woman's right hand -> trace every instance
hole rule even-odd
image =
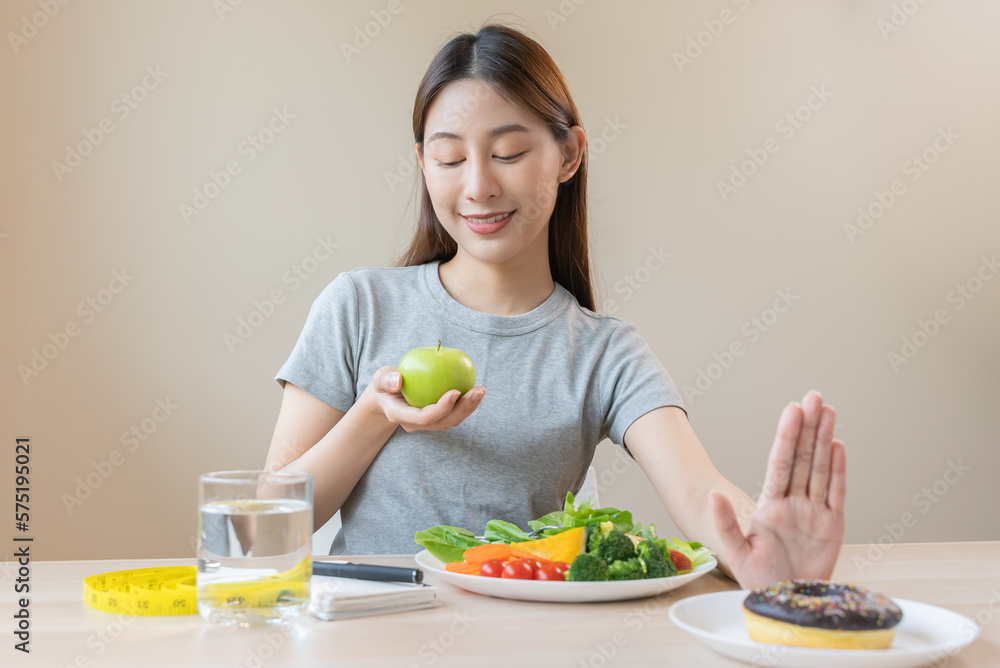
[[[374,401],[389,422],[400,425],[408,432],[423,430],[446,430],[459,424],[479,406],[485,391],[484,386],[476,386],[458,399],[460,392],[455,390],[445,393],[437,403],[420,408],[410,406],[405,400],[400,392],[401,378],[396,367],[386,366],[376,370],[373,381],[369,389],[374,389]]]

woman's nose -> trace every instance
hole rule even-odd
[[[467,199],[475,201],[484,201],[493,196],[498,196],[503,193],[499,180],[487,158],[484,159],[469,159],[466,163],[470,166],[466,173],[465,194]]]

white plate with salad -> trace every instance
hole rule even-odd
[[[466,529],[441,525],[416,533],[415,541],[426,549],[415,556],[416,563],[453,585],[478,594],[510,599],[551,602],[589,602],[627,600],[652,596],[678,588],[712,571],[718,565],[712,551],[700,543],[658,538],[653,525],[643,526],[632,522],[631,512],[612,508],[591,508],[589,498],[577,503],[569,492],[563,509],[529,522],[530,532],[503,520],[490,520],[482,537]],[[496,573],[492,578],[473,555],[494,554],[496,549],[510,553],[509,547],[519,550],[509,559],[533,561],[538,573]],[[566,573],[539,579],[539,572],[555,564],[570,570]],[[484,556],[500,569],[510,562]],[[670,575],[650,578],[650,573]]]
[[[415,559],[418,565],[441,576],[444,580],[453,585],[474,593],[508,599],[548,602],[593,602],[626,600],[653,596],[682,586],[704,575],[714,569],[717,563],[714,557],[708,556],[706,560],[685,574],[659,578],[613,581],[587,582],[523,580],[488,577],[449,572],[445,568],[445,564],[425,550],[416,555]]]

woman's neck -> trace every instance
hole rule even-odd
[[[501,264],[482,262],[459,251],[454,258],[439,265],[439,276],[444,289],[457,301],[468,308],[491,314],[509,316],[518,315],[529,312],[546,301],[555,288],[546,256],[544,262],[529,261],[525,258],[515,258]]]

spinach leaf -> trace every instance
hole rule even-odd
[[[487,542],[494,543],[500,542],[505,543],[522,542],[527,541],[532,539],[528,534],[512,523],[497,519],[487,521],[484,536]]]
[[[435,557],[444,563],[448,563],[462,560],[463,552],[469,548],[484,544],[483,541],[476,539],[473,533],[465,529],[443,525],[439,525],[416,533],[415,542],[425,548]]]

